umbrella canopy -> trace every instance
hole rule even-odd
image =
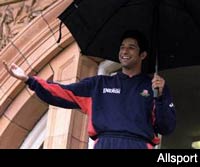
[[[118,61],[118,54],[120,43],[120,39],[122,35],[126,30],[137,29],[143,32],[148,38],[150,45],[149,55],[147,59],[145,70],[148,72],[153,72],[156,58],[158,56],[159,70],[161,70],[185,66],[198,65],[200,64],[200,56],[198,51],[200,47],[200,0],[74,0],[74,2],[58,17],[68,28],[77,42],[81,50],[84,55],[94,56],[115,61]]]

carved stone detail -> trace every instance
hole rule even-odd
[[[25,1],[16,3],[8,5],[2,6],[0,8],[0,51],[8,44],[10,40],[14,37],[27,25],[36,17],[40,15],[42,11],[46,10],[49,7],[58,0],[27,0]]]

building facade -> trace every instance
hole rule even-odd
[[[84,77],[97,75],[99,63],[103,60],[98,60],[94,58],[82,55],[81,54],[78,46],[67,28],[63,24],[62,31],[62,39],[60,43],[57,43],[59,32],[59,25],[60,21],[57,17],[73,0],[49,0],[39,1],[27,0],[25,1],[4,5],[0,7],[1,17],[1,52],[0,61],[6,60],[8,64],[15,63],[25,70],[28,75],[36,75],[44,79],[66,84],[78,81]],[[87,123],[87,116],[80,111],[55,107],[42,102],[25,84],[9,75],[3,67],[2,63],[0,63],[0,148],[88,148]]]

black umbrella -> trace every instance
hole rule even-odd
[[[118,52],[120,44],[120,37],[126,30],[133,29],[137,29],[145,33],[150,43],[150,49],[145,69],[148,72],[154,72],[154,66],[157,58],[159,63],[159,70],[161,70],[185,66],[198,65],[200,64],[200,57],[199,53],[200,43],[200,0],[75,0],[59,17],[59,18],[68,28],[77,42],[81,50],[84,55],[94,56],[116,61],[118,61]]]

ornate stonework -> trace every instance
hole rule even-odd
[[[57,1],[55,0],[27,0],[25,1],[16,3],[0,7],[0,51],[8,44],[10,40],[18,34],[23,28],[24,27],[30,23],[33,19],[39,15],[46,9],[54,3]]]
[[[25,70],[27,74],[36,75],[46,80],[53,80],[64,84],[71,83],[89,76],[95,75],[98,68],[98,63],[88,57],[81,56],[79,48],[68,29],[64,25],[62,28],[62,38],[59,44],[55,40],[59,33],[59,28],[60,20],[56,18],[61,12],[73,2],[73,0],[57,0],[53,1],[47,0],[43,0],[33,1],[27,0],[19,6],[20,3],[16,3],[9,6],[0,8],[1,30],[3,35],[6,27],[7,33],[2,37],[12,39],[0,53],[0,139],[0,149],[12,149],[21,148],[25,141],[29,144],[26,148],[31,148],[31,143],[39,140],[40,144],[44,142],[42,146],[37,144],[41,149],[43,146],[48,149],[53,148],[87,148],[88,139],[87,130],[88,121],[86,114],[74,110],[52,107],[42,101],[29,89],[24,84],[7,73],[1,62],[5,60],[8,64],[15,63]],[[48,111],[46,134],[41,136],[45,127],[38,124],[43,116]],[[4,24],[4,30],[2,27]],[[48,6],[49,8],[45,10]]]

